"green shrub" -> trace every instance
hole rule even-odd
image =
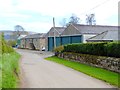
[[[85,54],[89,54],[103,56],[119,57],[120,57],[120,43],[118,42],[108,42],[110,43],[102,42],[98,42],[96,43],[87,43],[73,44],[65,45],[64,48],[64,52],[72,52]]]
[[[0,34],[0,54],[7,53],[14,52],[14,50],[11,46],[7,45],[6,41],[4,39],[4,35],[2,34]]]
[[[8,42],[7,40],[7,45],[8,45],[12,47],[12,46],[16,46],[16,41],[14,40],[9,40]]]
[[[5,53],[15,52],[14,51],[14,49],[10,46],[6,45],[6,43],[2,42],[2,54]]]
[[[64,48],[64,51],[71,52],[79,53],[88,54],[95,54],[100,55],[104,53],[103,48],[104,50],[104,44],[107,44],[105,43],[84,43],[86,44],[80,43],[82,44],[72,44],[64,46],[65,50]]]
[[[59,46],[54,49],[55,53],[55,57],[56,56],[60,53],[63,52],[64,48],[64,46]]]
[[[105,45],[104,49],[105,48],[107,55],[107,56],[116,57],[120,57],[120,42],[110,42],[112,43],[107,43],[109,44]]]
[[[59,46],[55,48],[54,51],[57,52],[62,52],[64,50],[64,46]]]

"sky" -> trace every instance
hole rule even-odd
[[[95,14],[96,24],[99,25],[110,25],[117,26],[118,24],[118,3],[120,0],[0,0],[0,30],[14,30],[14,28],[16,25],[20,25],[27,31],[37,32],[40,33],[44,33],[48,32],[53,25],[53,17],[55,17],[55,26],[61,26],[60,22],[61,23],[64,17],[68,21],[70,16],[73,14],[80,18],[80,24],[86,24],[86,15],[93,13]]]

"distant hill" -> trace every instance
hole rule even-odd
[[[0,30],[0,33],[2,33],[3,31],[4,35],[4,39],[8,41],[9,40],[15,40],[17,38],[16,33],[15,31],[9,30]],[[21,35],[25,35],[34,34],[37,32],[26,31],[23,31],[22,33],[21,31]]]

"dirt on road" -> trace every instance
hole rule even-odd
[[[113,86],[109,85],[109,84],[102,81],[89,76],[82,73],[74,70],[70,68],[64,66],[50,61],[44,60],[44,58],[48,56],[52,56],[54,54],[50,52],[37,51],[27,50],[20,50],[20,49],[16,51],[22,55],[22,57],[20,61],[20,79],[21,77],[20,84],[20,88],[114,88]]]

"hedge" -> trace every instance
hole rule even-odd
[[[64,46],[64,50],[62,51],[67,52],[72,52],[86,54],[96,55],[103,56],[118,57],[120,57],[120,42],[108,42],[110,43],[102,42],[99,42],[95,43],[87,43],[73,44],[66,45]]]
[[[0,34],[0,54],[7,53],[14,52],[14,50],[11,46],[7,45],[6,41],[4,39],[4,35],[2,34]]]
[[[3,41],[2,44],[2,54],[5,53],[15,52],[14,51],[14,49],[10,46],[6,45]]]
[[[120,57],[120,42],[115,43],[117,42],[111,42],[113,43],[109,43],[104,46],[105,50],[107,51],[106,54],[107,56],[116,57]]]

